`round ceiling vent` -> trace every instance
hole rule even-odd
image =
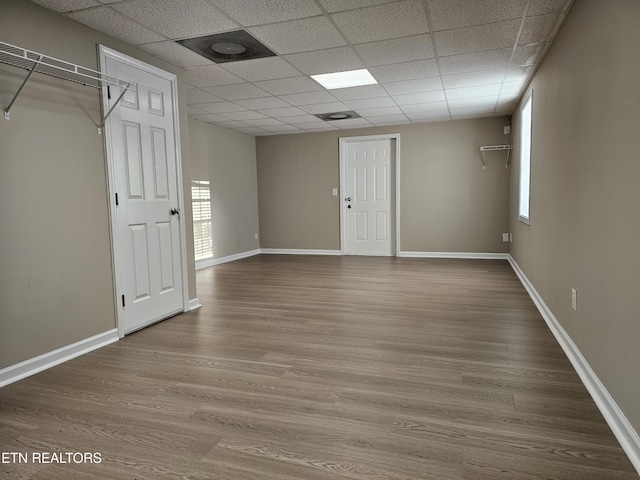
[[[246,51],[246,47],[238,43],[226,42],[221,42],[219,43],[215,43],[210,47],[214,52],[225,55],[240,55]]]

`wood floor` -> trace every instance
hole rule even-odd
[[[494,261],[261,255],[198,272],[198,295],[204,308],[173,318],[129,336],[122,341],[0,389],[0,451],[9,452],[100,452],[101,464],[0,464],[0,478],[75,479],[317,480],[321,479],[534,480],[598,480],[639,479],[633,468],[507,262]]]

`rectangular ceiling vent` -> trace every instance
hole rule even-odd
[[[226,63],[275,56],[276,54],[244,30],[234,31],[188,39],[178,40],[177,42],[204,57],[216,63]]]

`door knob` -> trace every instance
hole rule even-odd
[[[350,205],[348,205],[347,208],[350,209],[353,207]]]
[[[180,208],[173,208],[170,210],[170,214],[173,215],[179,215],[180,213]]]

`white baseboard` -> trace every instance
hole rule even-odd
[[[230,262],[257,255],[261,253],[261,249],[256,249],[248,251],[239,253],[223,257],[204,260],[196,262],[196,270],[198,270],[217,265]]]
[[[7,385],[82,355],[89,352],[110,344],[119,340],[117,328],[88,338],[27,360],[0,370],[0,387]]]
[[[456,259],[497,259],[506,260],[510,257],[508,253],[487,253],[465,252],[425,252],[405,251],[401,251],[399,255],[400,257],[413,258],[433,258]]]
[[[556,318],[514,259],[509,254],[508,259],[514,271],[527,291],[558,342],[570,361],[614,434],[635,468],[640,474],[640,437],[606,388],[600,380],[569,335]]]
[[[260,253],[265,254],[279,254],[302,255],[342,255],[341,250],[332,250],[310,249],[278,249],[264,248],[260,249]]]
[[[188,300],[187,311],[189,311],[195,310],[202,307],[201,303],[200,303],[198,297]]]

